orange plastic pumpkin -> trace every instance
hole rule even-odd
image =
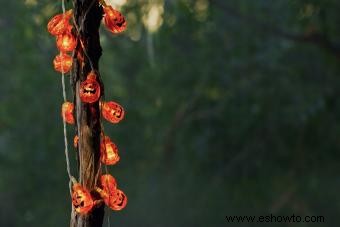
[[[115,102],[111,101],[109,102],[103,102],[102,107],[102,114],[105,119],[110,122],[115,124],[119,122],[124,118],[125,112],[122,106]]]
[[[102,139],[100,148],[101,154],[101,162],[106,165],[113,165],[117,163],[120,159],[119,155],[118,154],[118,149],[116,145],[112,142],[108,136],[105,136],[105,139]]]
[[[74,104],[70,102],[64,102],[62,105],[62,109],[61,114],[64,121],[70,124],[74,124],[75,122],[73,114],[74,106]]]
[[[68,73],[70,70],[72,66],[73,61],[72,57],[66,54],[61,52],[59,55],[57,55],[53,61],[54,67],[55,70],[61,73]]]
[[[55,36],[59,35],[65,32],[68,28],[70,26],[69,21],[72,15],[72,10],[68,10],[70,11],[65,12],[65,14],[58,14],[53,17],[48,23],[47,28],[49,33]]]
[[[116,180],[113,176],[109,174],[104,174],[106,175],[102,175],[100,179],[100,183],[103,190],[109,192],[109,191],[113,191],[117,189],[117,185]]]
[[[74,184],[72,188],[73,189],[72,198],[72,202],[75,209],[77,213],[83,214],[87,214],[90,210],[91,211],[94,205],[94,202],[90,193],[90,192],[83,187],[79,184]]]
[[[124,16],[118,11],[112,8],[112,6],[106,6],[103,8],[105,13],[104,18],[104,22],[108,30],[112,32],[113,34],[117,34],[122,32],[126,29],[127,23]]]
[[[69,52],[74,50],[76,46],[77,42],[75,37],[74,36],[71,31],[68,31],[64,33],[57,36],[57,41],[56,41],[58,49],[62,52]]]
[[[79,95],[82,102],[87,103],[93,103],[99,100],[101,92],[99,83],[98,83],[96,79],[96,75],[94,72],[90,72],[86,80],[81,83],[80,86]]]

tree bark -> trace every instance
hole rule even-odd
[[[100,84],[100,76],[98,70],[98,63],[102,53],[99,38],[99,28],[103,13],[101,6],[99,6],[98,1],[88,0],[73,0],[74,10],[74,21],[79,32],[78,39],[78,44],[74,55],[72,76],[71,77],[71,82],[74,94],[74,98],[76,119],[76,132],[79,137],[78,148],[78,163],[79,177],[78,182],[82,184],[85,188],[89,190],[94,197],[97,196],[94,189],[97,184],[97,179],[100,173],[100,137],[101,131],[99,101],[91,104],[82,103],[79,96],[79,91],[80,83],[85,80],[89,72],[93,69],[95,70]],[[79,215],[72,209],[70,227],[101,227],[103,222],[104,212],[104,206],[100,205],[95,207],[88,215]]]

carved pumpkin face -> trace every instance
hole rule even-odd
[[[77,213],[83,214],[87,214],[90,210],[91,211],[94,205],[94,202],[89,191],[84,188],[79,184],[74,184],[72,190],[73,188],[72,198],[72,202],[75,209]]]
[[[107,205],[113,210],[117,211],[121,210],[126,207],[127,203],[127,197],[124,193],[124,192],[118,189],[114,191],[112,193],[112,190],[109,196]],[[104,201],[105,203],[105,200]]]
[[[64,121],[70,124],[74,124],[75,122],[73,114],[74,107],[73,103],[69,102],[66,102],[62,104],[62,109],[61,114]]]
[[[113,165],[117,163],[120,159],[119,155],[118,154],[118,149],[116,145],[112,142],[108,136],[105,136],[105,139],[102,139],[101,142],[100,150],[101,152],[101,162],[106,165]]]
[[[111,101],[109,102],[104,102],[102,106],[102,114],[104,118],[110,122],[115,124],[118,123],[124,118],[125,112],[122,106],[121,107],[118,103]]]
[[[68,28],[70,26],[69,21],[72,15],[72,10],[68,10],[70,11],[65,12],[65,14],[59,14],[55,16],[49,21],[47,26],[48,32],[54,36],[60,35],[65,32]]]
[[[123,15],[118,11],[112,8],[112,6],[107,6],[103,8],[105,13],[104,18],[104,22],[108,30],[112,32],[114,34],[120,33],[124,31],[126,29],[127,23]]]
[[[71,31],[67,31],[62,34],[57,36],[57,48],[62,52],[70,52],[74,50],[76,46],[77,42],[75,37],[74,36]]]
[[[99,188],[97,188],[97,192],[99,193],[105,204],[113,210],[117,211],[121,210],[126,207],[127,203],[127,197],[124,193],[124,192],[118,189],[110,191],[106,191]]]
[[[80,98],[82,102],[87,103],[93,103],[99,100],[101,92],[99,83],[97,82],[95,73],[91,72],[87,77],[87,79],[80,84]]]
[[[70,70],[71,69],[73,60],[72,57],[64,53],[59,53],[61,54],[57,55],[53,61],[54,66],[55,70],[61,73],[68,73]]]
[[[109,191],[113,191],[117,189],[117,185],[116,180],[113,176],[109,174],[104,174],[106,175],[102,175],[100,179],[100,183],[103,190],[109,192]]]

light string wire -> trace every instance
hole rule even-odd
[[[69,179],[69,186],[70,194],[72,197],[72,183],[75,183],[76,181],[74,177],[72,176],[70,168],[69,153],[68,147],[68,143],[67,130],[66,123],[63,119],[63,128],[64,140],[65,150],[64,148],[65,154],[66,164],[67,172]],[[61,68],[62,74],[62,89],[64,104],[67,100],[66,89],[65,83],[65,79],[64,66],[65,65],[61,64],[62,70]],[[63,16],[65,16],[66,9],[65,8],[65,1],[63,0],[61,1]],[[59,54],[62,55],[62,53]]]

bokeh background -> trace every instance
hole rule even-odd
[[[326,222],[319,224],[295,223],[266,224],[270,226],[339,226],[340,199],[339,195],[340,173],[340,88],[340,0],[256,0],[225,1],[221,0],[113,0],[108,2],[114,3],[126,16],[129,26],[124,35],[114,36],[101,28],[101,43],[104,49],[100,67],[106,87],[106,98],[118,101],[127,111],[126,119],[120,124],[114,126],[104,122],[106,132],[120,147],[121,162],[109,169],[130,199],[127,208],[120,212],[109,212],[112,226],[180,226],[257,226],[249,223],[227,224],[225,215],[324,215]],[[61,11],[60,1],[44,0],[1,1],[0,14],[0,81],[0,226],[51,227],[69,226],[70,209],[60,109],[62,103],[61,76],[53,70],[51,61],[57,53],[54,39],[45,31],[48,18]],[[75,151],[71,148],[72,169],[76,168]],[[74,128],[68,127],[69,141],[73,138]],[[68,96],[72,96],[68,85]]]

